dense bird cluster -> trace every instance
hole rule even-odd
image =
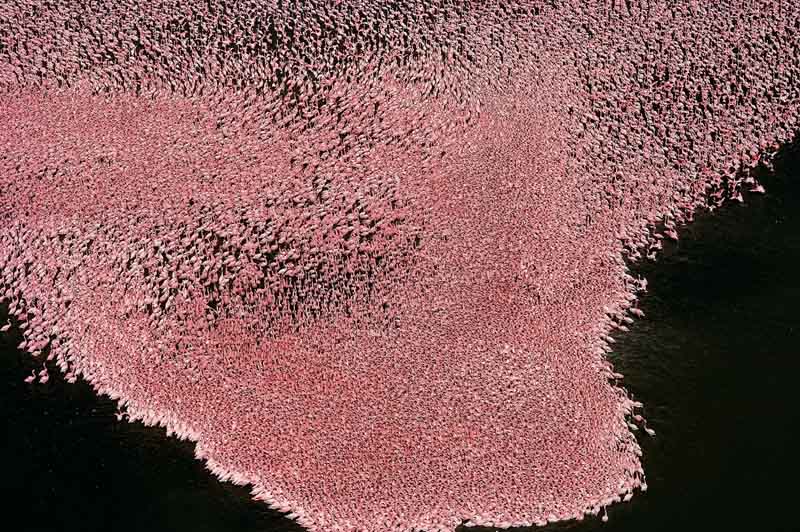
[[[0,5],[0,294],[25,337],[20,347],[44,362],[26,381],[48,381],[45,359],[54,361],[72,381],[80,376],[119,401],[127,415],[197,441],[197,453],[220,478],[253,485],[253,494],[312,530],[451,530],[461,523],[505,527],[583,518],[646,487],[634,431],[643,420],[607,360],[614,334],[642,315],[635,302],[647,281],[630,276],[623,258],[652,257],[698,207],[712,208],[746,190],[764,191],[746,171],[794,136],[800,114],[800,5],[793,1],[380,1],[8,0]]]

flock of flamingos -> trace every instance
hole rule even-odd
[[[629,273],[626,260],[650,260],[695,212],[762,189],[747,171],[793,138],[800,122],[800,1],[572,0],[302,0],[5,0],[0,3],[0,297],[11,319],[1,329],[22,329],[22,349],[42,363],[27,380],[45,383],[56,366],[70,382],[80,377],[120,403],[120,417],[164,426],[169,433],[196,441],[196,453],[220,479],[252,485],[252,494],[312,531],[452,531],[457,525],[528,526],[598,514],[646,487],[637,439],[645,427],[640,404],[626,392],[606,357],[618,333],[643,315],[636,302],[647,282]]]

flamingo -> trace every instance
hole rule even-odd
[[[143,58],[133,57],[121,75],[101,65],[63,102],[58,92],[47,96],[63,108],[41,108],[37,98],[24,99],[16,110],[13,102],[7,106],[11,125],[0,132],[0,142],[11,155],[0,169],[0,184],[31,185],[32,201],[24,202],[30,216],[12,201],[9,219],[24,218],[27,223],[0,234],[0,252],[25,253],[14,268],[3,265],[4,283],[24,288],[11,294],[20,299],[20,313],[30,308],[43,308],[45,302],[22,298],[35,294],[47,301],[52,266],[29,268],[27,249],[60,257],[55,262],[77,261],[62,286],[83,286],[73,291],[74,303],[69,307],[58,300],[58,316],[46,315],[46,327],[34,319],[26,329],[27,349],[35,352],[54,324],[82,340],[60,348],[57,363],[70,380],[69,361],[87,370],[87,380],[104,387],[133,390],[143,396],[171,396],[186,414],[204,424],[210,418],[239,422],[236,431],[218,435],[210,426],[202,426],[203,452],[210,458],[248,446],[223,444],[227,437],[268,444],[306,439],[294,438],[292,422],[279,433],[266,424],[256,427],[240,423],[247,415],[257,419],[263,405],[244,401],[235,374],[248,381],[256,376],[240,370],[248,356],[235,347],[217,348],[217,344],[269,343],[288,338],[306,346],[320,347],[307,359],[280,344],[278,363],[266,359],[258,377],[280,372],[280,386],[264,386],[267,395],[287,384],[300,401],[314,401],[308,382],[334,365],[349,377],[335,382],[344,400],[327,404],[341,424],[329,431],[309,417],[308,426],[322,445],[339,436],[336,430],[352,428],[352,414],[362,406],[392,404],[388,398],[423,381],[444,399],[452,399],[436,379],[427,378],[464,364],[462,351],[474,360],[508,341],[525,353],[534,351],[527,325],[520,327],[507,305],[515,303],[497,288],[476,281],[476,273],[496,269],[495,280],[516,266],[517,259],[504,256],[505,250],[495,253],[500,235],[531,232],[537,244],[520,241],[515,251],[534,253],[543,265],[542,287],[548,291],[569,285],[575,289],[568,299],[546,307],[546,320],[535,307],[529,319],[545,333],[544,344],[569,347],[562,353],[543,353],[542,357],[566,357],[557,370],[559,379],[552,379],[552,366],[540,371],[544,398],[553,398],[552,381],[569,382],[572,370],[587,362],[582,359],[571,360],[572,353],[596,347],[597,359],[609,348],[599,335],[614,326],[594,316],[587,320],[587,302],[601,301],[610,306],[620,294],[608,296],[607,287],[619,284],[646,292],[646,284],[633,286],[620,275],[618,250],[603,242],[606,229],[614,227],[633,259],[646,244],[629,237],[638,233],[631,219],[658,218],[651,211],[667,212],[664,227],[677,235],[677,225],[691,217],[682,215],[701,194],[687,198],[686,190],[696,183],[691,168],[700,168],[702,184],[713,182],[714,172],[725,173],[726,158],[704,155],[739,150],[755,161],[749,138],[743,138],[741,148],[731,140],[745,135],[768,147],[779,133],[765,133],[766,122],[760,119],[775,105],[756,96],[757,107],[743,106],[727,112],[749,79],[728,87],[725,67],[719,77],[731,94],[720,96],[716,83],[702,83],[701,104],[680,95],[675,106],[672,99],[691,78],[678,68],[669,83],[651,83],[643,78],[618,75],[629,67],[636,54],[619,54],[617,36],[624,35],[623,44],[647,42],[653,38],[634,23],[616,19],[606,26],[590,23],[593,32],[602,33],[594,46],[576,49],[575,53],[592,67],[576,66],[574,80],[570,71],[563,76],[538,75],[528,80],[523,74],[529,69],[525,58],[509,60],[508,38],[485,40],[481,24],[492,30],[492,20],[468,9],[458,17],[465,29],[459,38],[471,57],[458,57],[461,52],[440,43],[452,33],[447,27],[426,33],[426,28],[403,49],[404,38],[421,28],[413,21],[432,14],[437,18],[451,19],[448,6],[432,10],[425,2],[417,2],[408,27],[390,23],[382,39],[398,49],[384,60],[398,76],[382,76],[388,69],[367,65],[371,54],[380,57],[382,44],[354,59],[356,44],[361,46],[371,18],[386,11],[365,14],[366,24],[349,24],[345,10],[327,10],[325,15],[347,52],[335,45],[325,59],[319,57],[320,31],[310,19],[314,12],[297,14],[293,38],[284,24],[277,23],[281,43],[263,61],[246,55],[259,53],[246,46],[259,31],[248,19],[244,32],[236,15],[223,16],[219,25],[230,29],[222,39],[213,30],[203,51],[158,37],[142,26],[140,39],[148,54],[161,50],[160,60],[142,67]],[[118,143],[137,158],[119,177],[104,163],[104,176],[96,177],[89,163],[75,172],[87,180],[64,200],[58,196],[65,188],[55,175],[45,187],[25,173],[46,146],[48,160],[60,161],[73,155],[91,154],[103,145]],[[303,482],[303,467],[322,467],[313,476],[331,478],[351,489],[358,477],[332,463],[314,465],[302,458],[311,451],[299,443],[283,456],[301,465],[287,473],[270,456],[233,455],[230,462],[243,464],[243,469],[276,471],[275,482]],[[148,296],[147,303],[159,307],[140,320],[136,309],[124,308],[123,335],[140,337],[114,351],[114,340],[103,336],[107,319],[126,305],[115,298],[117,292],[102,293],[103,284],[132,286],[131,300]],[[381,509],[388,521],[403,529],[422,524],[433,528],[452,529],[446,510],[426,512],[416,524],[408,522],[408,504],[398,505],[390,498]],[[627,403],[627,396],[608,394],[610,384],[599,378],[579,383],[593,409],[593,420]],[[206,397],[197,386],[187,385],[198,373],[197,357],[186,344],[169,336],[177,330],[188,330],[215,362],[202,372],[210,394],[218,383],[225,397]],[[362,515],[376,515],[369,497],[337,508],[333,499],[330,528],[378,530],[375,522],[347,521],[347,510],[360,510]],[[587,146],[570,156],[570,162],[589,178],[573,180],[573,171],[520,150],[529,145],[541,153],[558,153],[566,146]],[[470,413],[478,419],[507,411],[506,403],[478,394],[465,400]],[[538,35],[530,35],[525,24],[516,26],[516,17],[503,17],[502,32],[534,51],[540,47]],[[164,342],[155,360],[172,368],[155,368],[156,363],[130,364],[142,339],[148,341],[152,336],[167,336],[151,342]],[[453,313],[446,327],[433,328],[422,318],[445,291]],[[559,521],[571,516],[564,508],[575,502],[571,490],[558,490],[557,500],[537,510],[536,516],[551,515]],[[796,83],[769,78],[779,69],[766,68],[764,75],[779,94],[773,99],[793,115],[797,106],[787,97]],[[640,469],[637,446],[631,445],[599,459],[626,463],[620,477]],[[195,436],[173,415],[144,410],[139,417],[149,423],[169,423],[180,437]],[[384,451],[379,438],[404,431],[403,419],[384,419],[371,448],[378,459]],[[430,424],[425,431],[432,436],[430,443],[421,442],[423,452],[436,456],[446,442],[446,428]],[[387,293],[403,327],[387,328],[383,317],[372,311]],[[265,397],[265,412],[290,419],[304,410],[295,403],[269,402],[273,397]],[[588,204],[589,210],[603,214],[579,231],[566,223],[553,230],[548,219],[580,219]],[[559,127],[566,98],[580,112],[580,138],[567,127]],[[37,76],[37,72],[26,72],[26,50],[13,51],[15,76],[26,84]],[[36,215],[58,212],[58,232],[65,228],[64,241],[39,239],[52,216]],[[240,270],[248,260],[258,260],[257,270],[266,276],[263,289],[250,289],[250,274]],[[320,495],[316,486],[296,490],[305,500],[287,502],[287,508],[312,507]],[[410,482],[394,494],[398,499],[425,498],[426,483]],[[638,158],[654,162],[658,144],[657,171],[663,172],[651,187]],[[408,370],[408,380],[384,380],[386,368],[398,361]],[[508,380],[500,367],[480,375],[489,389]],[[516,423],[508,423],[502,440],[484,443],[488,447],[525,436]],[[492,507],[478,522],[521,523]],[[583,197],[581,206],[555,198],[579,183]],[[196,66],[204,71],[185,88],[173,75]],[[84,100],[84,92],[105,88],[123,90],[105,100]],[[718,26],[713,6],[697,14],[711,35]],[[695,38],[679,31],[666,38],[684,50],[690,50]],[[444,248],[435,237],[441,226],[449,227],[457,220],[458,229]],[[205,324],[206,301],[213,299],[223,324]],[[95,43],[90,39],[84,69],[104,60]],[[276,251],[291,246],[299,249],[298,257],[274,259],[267,254],[270,246]],[[499,491],[498,498],[512,497],[514,507],[531,507],[524,494]],[[210,465],[218,476],[238,481],[252,476]],[[590,461],[582,468],[590,484],[595,484],[602,468]],[[664,73],[675,59],[664,54],[646,60],[659,63],[654,71]],[[367,359],[372,380],[369,387],[358,387],[359,371]],[[540,483],[548,489],[559,484],[560,478],[550,478],[548,464],[542,466]],[[542,202],[531,209],[528,202],[516,201],[508,191],[523,197],[526,190]],[[358,61],[343,75],[329,58]],[[36,122],[38,142],[15,140],[28,138],[25,121]],[[279,91],[298,87],[300,101],[285,102]],[[356,321],[360,332],[350,334],[353,347],[339,337],[340,324],[349,332]],[[200,169],[213,169],[216,184],[190,174]],[[330,71],[326,81],[312,81],[307,73],[320,68]],[[204,127],[220,118],[225,131],[206,135]],[[422,247],[418,252],[405,247],[404,240],[420,235]],[[126,91],[131,90],[135,78],[144,89],[128,104]],[[592,439],[612,436],[602,432],[604,423],[596,423],[590,428]],[[411,477],[421,466],[410,454],[404,458]],[[483,248],[476,234],[490,227],[493,237]],[[378,330],[393,332],[364,346],[362,341]],[[780,16],[768,21],[778,34],[786,24]],[[260,85],[264,93],[262,104],[250,91],[250,85]],[[499,453],[487,467],[510,467]],[[619,182],[608,182],[609,165],[619,169]],[[332,363],[315,358],[327,350],[338,355]],[[559,69],[544,56],[535,69]],[[789,39],[772,39],[770,57]],[[77,65],[77,55],[54,54],[53,62],[67,58]],[[703,59],[715,59],[717,51],[701,47]],[[313,243],[324,257],[313,257],[304,249]],[[326,100],[323,110],[310,108],[317,96]],[[462,503],[487,504],[454,494],[448,494]],[[227,54],[218,49],[225,43],[238,49],[237,54]],[[144,135],[117,135],[122,128],[143,131]],[[103,357],[102,370],[88,363],[95,355]],[[473,321],[460,318],[478,310],[485,316]],[[247,238],[258,242],[258,258],[247,246]],[[432,408],[421,395],[416,403],[423,412]],[[197,268],[194,279],[183,279],[183,264],[188,271]],[[542,399],[544,423],[549,422],[548,400]],[[647,255],[652,258],[662,239],[657,236]],[[305,185],[325,173],[324,186]],[[447,480],[448,471],[421,471]],[[359,437],[347,442],[356,457]],[[722,133],[719,142],[707,134],[716,128]],[[51,42],[37,41],[35,49],[51,48]],[[404,200],[415,206],[399,215]],[[422,81],[405,82],[406,71]],[[341,241],[347,225],[350,231],[350,242]],[[616,322],[629,323],[622,315],[617,307]],[[246,218],[250,227],[242,232],[240,218]],[[760,72],[757,54],[753,54],[754,71]],[[762,39],[754,38],[749,43],[758,50]],[[196,308],[189,308],[192,296],[201,301]],[[64,138],[70,139],[69,154],[64,153]],[[267,79],[280,69],[283,79]],[[459,125],[469,112],[469,128]],[[2,81],[14,88],[14,75]],[[595,262],[585,261],[586,254],[602,259]],[[298,365],[287,372],[282,362]],[[618,501],[619,497],[604,499],[604,505]],[[187,239],[181,240],[179,229],[186,229]],[[547,23],[560,30],[557,18]],[[313,273],[300,281],[301,270]],[[386,178],[384,174],[399,174],[398,180]],[[190,230],[203,225],[209,233]],[[416,293],[418,279],[426,288]],[[432,361],[430,353],[446,353]],[[606,193],[613,203],[598,199]],[[477,304],[488,304],[486,309],[471,308]],[[633,304],[634,294],[622,296]],[[424,221],[424,230],[411,226]],[[91,28],[89,36],[103,35]],[[372,11],[354,6],[351,11]],[[377,223],[369,230],[370,216]],[[131,262],[141,247],[142,256]],[[411,293],[418,301],[404,300]],[[365,476],[374,464],[366,463]],[[373,236],[369,246],[361,240]],[[162,248],[156,254],[151,242]],[[31,30],[23,24],[21,35]],[[278,245],[277,235],[287,235]],[[431,155],[448,152],[447,158]],[[50,75],[47,65],[39,71]],[[102,225],[95,212],[102,211]],[[323,155],[317,147],[332,151]],[[61,208],[44,207],[54,202]],[[681,165],[687,169],[670,173]],[[119,108],[127,109],[120,119]],[[638,105],[640,113],[629,112]],[[182,257],[179,249],[190,250]],[[121,208],[122,199],[131,202]],[[117,269],[109,276],[105,269]],[[194,121],[194,113],[204,116]],[[20,161],[19,170],[10,171]],[[611,368],[600,370],[607,376]]]

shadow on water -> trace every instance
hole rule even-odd
[[[713,215],[699,214],[695,223],[682,230],[680,242],[668,248],[658,262],[635,265],[634,270],[649,279],[649,292],[639,303],[648,316],[636,323],[629,334],[618,337],[615,368],[626,375],[625,387],[644,404],[649,423],[659,434],[653,439],[641,435],[649,491],[628,502],[610,507],[608,524],[595,519],[549,526],[545,530],[659,531],[728,530],[788,531],[800,529],[794,514],[798,458],[792,436],[800,418],[795,388],[800,369],[800,314],[796,308],[800,293],[800,143],[781,152],[775,173],[761,177],[769,194],[747,196],[745,205],[730,204]],[[116,421],[113,401],[96,397],[85,382],[69,385],[57,374],[45,385],[29,386],[22,381],[36,366],[31,358],[16,351],[19,336],[0,337],[0,381],[4,382],[0,405],[0,455],[5,460],[0,507],[5,530],[44,531],[285,531],[302,529],[249,497],[247,489],[216,481],[193,456],[193,445],[164,437],[164,430]]]

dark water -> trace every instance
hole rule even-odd
[[[640,303],[647,317],[634,325],[631,332],[618,340],[614,361],[633,397],[645,403],[645,415],[658,434],[655,439],[641,436],[650,490],[628,503],[611,507],[606,525],[595,518],[578,523],[551,526],[551,530],[656,531],[752,530],[765,532],[798,530],[798,459],[794,434],[798,429],[800,353],[800,145],[786,149],[778,161],[776,173],[763,178],[769,194],[748,196],[746,205],[730,205],[711,216],[703,215],[681,233],[682,241],[666,250],[660,261],[635,267],[649,279],[649,292]],[[96,397],[84,382],[69,386],[54,371],[49,384],[30,386],[22,381],[36,365],[14,349],[20,338],[5,336],[0,344],[0,455],[4,474],[0,496],[0,531],[167,531],[218,532],[302,530],[295,524],[249,499],[247,489],[217,482],[193,457],[192,445],[165,437],[163,430],[116,421],[112,402]]]

